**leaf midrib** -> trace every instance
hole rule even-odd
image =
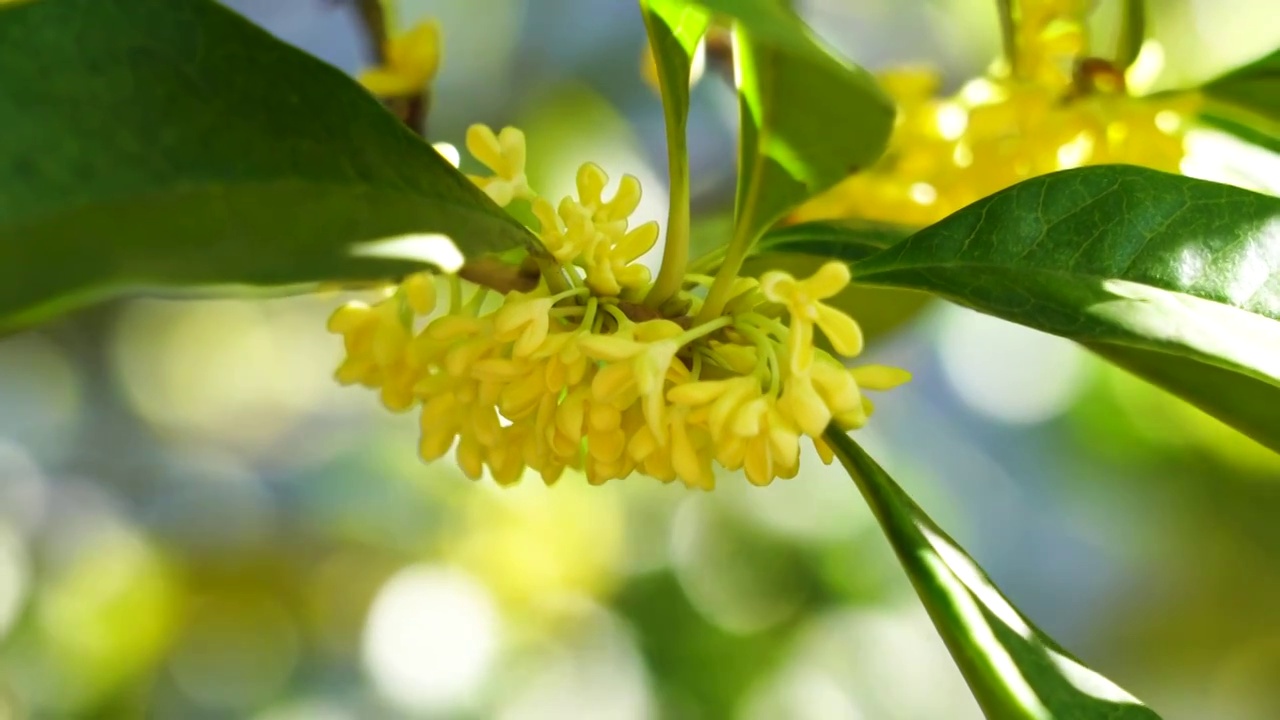
[[[859,273],[858,265],[872,261],[875,257],[851,264],[853,281],[886,287],[906,287],[910,289],[921,289],[914,286],[885,281],[877,282],[873,279],[875,274],[886,274],[901,271],[924,270],[982,270],[1006,273],[1034,273],[1062,279],[1094,281],[1101,284],[1109,280],[1117,280],[1138,284],[1165,292],[1183,294],[1230,308],[1280,321],[1280,314],[1274,315],[1244,307],[1186,290],[1154,285],[1147,281],[1118,275],[1106,275],[1065,271],[1033,266],[1015,266],[1004,264],[973,262],[960,262],[945,264],[912,263],[894,266],[890,268],[876,268],[866,275]],[[1250,297],[1254,297],[1265,286],[1265,282]]]

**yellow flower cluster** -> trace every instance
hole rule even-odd
[[[750,482],[762,485],[798,472],[800,438],[809,435],[828,463],[832,455],[820,436],[831,422],[846,430],[862,426],[873,408],[862,391],[888,389],[909,379],[905,371],[881,366],[851,368],[813,345],[817,328],[840,355],[855,356],[862,350],[862,334],[852,318],[824,303],[851,282],[847,266],[833,261],[804,281],[779,272],[738,280],[721,315],[695,323],[708,277],[689,275],[681,293],[678,315],[664,316],[640,303],[651,284],[648,269],[636,261],[657,239],[656,223],[629,225],[642,193],[635,177],[623,176],[613,197],[605,198],[606,174],[592,163],[580,167],[576,194],[554,205],[531,190],[525,171],[525,138],[518,129],[474,126],[467,132],[467,149],[492,172],[471,179],[501,206],[518,199],[529,200],[540,226],[534,231],[559,265],[552,284],[544,276],[532,291],[499,293],[426,273],[411,276],[375,304],[351,303],[336,311],[328,326],[343,337],[347,356],[337,372],[339,382],[379,389],[383,403],[394,411],[421,410],[421,457],[433,461],[456,447],[457,462],[469,477],[479,478],[485,469],[501,484],[516,482],[529,467],[550,484],[568,468],[582,471],[593,484],[637,472],[703,489],[714,486],[713,462],[731,470],[743,469]]]
[[[1095,164],[1125,163],[1178,173],[1188,118],[1199,104],[1197,96],[1137,98],[1127,93],[1123,73],[1105,60],[1084,57],[1087,45],[1083,17],[1089,3],[1079,0],[1040,0],[1019,4],[1025,11],[1015,35],[1017,74],[1000,71],[970,81],[951,97],[938,96],[939,76],[924,69],[902,69],[883,73],[879,81],[900,106],[898,119],[888,152],[870,170],[850,177],[797,210],[792,221],[852,217],[917,226],[928,225],[977,200],[1023,180],[1057,170]]]

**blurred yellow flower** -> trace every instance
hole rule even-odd
[[[418,24],[405,33],[393,37],[384,48],[385,61],[383,65],[365,70],[359,76],[359,82],[374,95],[386,98],[411,97],[423,92],[437,74],[440,62],[442,44],[439,24],[432,19]]]
[[[482,581],[508,611],[551,619],[574,608],[574,600],[607,595],[617,582],[623,558],[624,517],[615,495],[566,488],[552,496],[544,489],[526,486],[513,493],[476,492],[467,495],[460,526],[447,533],[442,556]]]
[[[871,169],[850,177],[795,211],[791,221],[851,217],[916,226],[928,225],[977,200],[1023,180],[1057,170],[1103,163],[1135,164],[1170,172],[1179,172],[1187,121],[1200,103],[1196,94],[1142,98],[1128,94],[1123,71],[1105,60],[1089,57],[1085,19],[1090,3],[1079,0],[1040,0],[1015,4],[1022,12],[1014,39],[1014,72],[999,66],[988,75],[971,80],[951,97],[938,96],[939,77],[934,71],[906,67],[881,74],[881,83],[898,104],[899,116],[887,153]]]

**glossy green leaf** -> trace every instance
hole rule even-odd
[[[1280,385],[1280,199],[1232,187],[1130,166],[1101,166],[1061,172],[1029,180],[972,204],[889,249],[854,263],[853,274],[857,282],[932,292],[983,312],[1084,343],[1096,349],[1113,346],[1142,352],[1127,367],[1191,401],[1274,449],[1280,449],[1280,424],[1259,422],[1268,415],[1262,404]],[[1192,384],[1187,373],[1154,368],[1161,356],[1187,359],[1234,374],[1233,382],[1247,384],[1253,391],[1214,391],[1209,377],[1227,377],[1213,372]]]
[[[823,48],[794,13],[775,0],[702,1],[703,6],[734,19],[734,49],[741,121],[737,205],[738,237],[748,243],[795,205],[830,187],[844,177],[871,164],[883,153],[893,126],[894,106],[867,72],[840,59]]]
[[[825,437],[860,489],[987,718],[1003,720],[1158,720],[1159,716],[1113,682],[1085,666],[1038,629],[1010,603],[969,555],[928,517],[901,488],[864,450],[846,434],[832,427]]]
[[[1201,115],[1209,123],[1274,151],[1280,150],[1280,48],[1268,55],[1207,83],[1202,89],[1207,101]]]
[[[104,296],[134,288],[240,285],[284,285],[386,279],[420,266],[401,257],[369,256],[366,241],[415,233],[446,233],[467,256],[514,248],[532,237],[355,83],[339,71],[287,45],[212,0],[41,0],[0,6],[0,47],[5,57],[0,78],[0,326],[13,327]]]

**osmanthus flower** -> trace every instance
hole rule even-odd
[[[441,36],[439,24],[432,19],[418,24],[405,33],[390,38],[383,51],[385,59],[382,65],[365,70],[359,76],[359,82],[374,95],[385,98],[405,98],[421,94],[435,77],[439,69],[441,54]]]
[[[851,217],[916,226],[928,225],[977,200],[1030,177],[1079,166],[1112,163],[1141,165],[1176,174],[1184,155],[1184,135],[1201,100],[1195,93],[1141,97],[1130,92],[1124,71],[1105,59],[1090,57],[1086,17],[1092,3],[1085,0],[1036,0],[1017,4],[1021,12],[1013,36],[1015,71],[998,62],[987,75],[971,80],[952,96],[939,95],[939,74],[924,68],[904,67],[880,74],[881,84],[897,103],[899,113],[888,151],[871,169],[850,177],[797,209],[792,221]]]
[[[579,167],[575,195],[554,202],[535,193],[525,176],[525,136],[516,128],[492,129],[478,124],[467,131],[467,148],[492,174],[471,177],[499,205],[528,199],[538,226],[531,228],[554,260],[532,289],[499,292],[449,276],[420,273],[407,278],[372,305],[354,302],[336,310],[328,327],[344,339],[346,356],[337,373],[338,382],[377,389],[389,410],[421,413],[420,457],[433,461],[453,449],[462,472],[475,479],[487,471],[499,484],[515,483],[530,468],[550,484],[571,468],[595,484],[637,473],[709,490],[714,484],[714,466],[743,471],[750,482],[761,485],[798,473],[801,439],[808,436],[829,463],[832,455],[820,436],[831,422],[847,431],[864,425],[873,408],[863,391],[888,389],[910,379],[904,370],[871,365],[848,369],[841,358],[859,355],[863,338],[855,320],[824,302],[850,284],[848,267],[832,261],[804,280],[779,272],[734,281],[722,310],[703,314],[705,290],[715,279],[688,274],[675,300],[645,304],[652,283],[647,269],[636,262],[658,239],[657,223],[631,224],[642,195],[638,179],[623,175],[614,194],[606,196],[607,174],[592,162]],[[817,332],[825,336],[836,356],[814,346]]]

